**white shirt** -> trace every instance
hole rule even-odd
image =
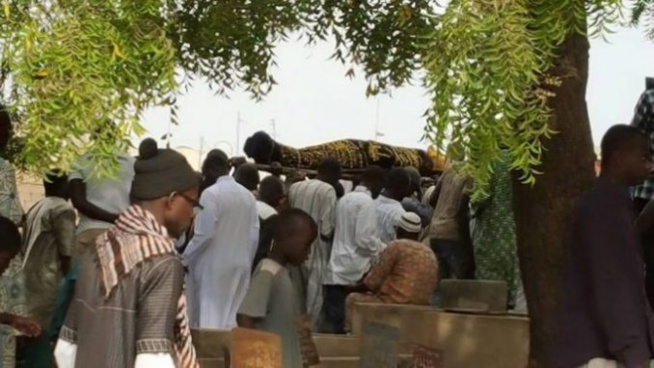
[[[377,217],[379,229],[379,237],[382,242],[386,244],[396,239],[396,228],[399,224],[402,216],[406,212],[400,202],[383,195],[380,195],[376,200]]]
[[[336,226],[332,250],[327,272],[324,281],[324,285],[355,285],[369,268],[373,259],[377,257],[385,247],[378,237],[376,205],[369,190],[363,186],[357,186],[353,192],[347,194],[339,200],[336,209]]]
[[[252,263],[257,249],[259,234],[259,221],[255,199],[252,193],[239,184],[231,176],[224,176],[219,178],[215,184],[205,190],[201,195],[200,202],[204,209],[199,212],[195,220],[194,235],[184,253],[184,258],[189,266],[187,289],[190,325],[194,328],[217,329],[229,330],[236,326],[236,314],[249,286]]]
[[[268,204],[262,201],[256,201],[258,217],[262,220],[266,220],[271,217],[278,214],[277,210]]]
[[[421,200],[421,203],[425,205],[430,205],[431,203],[431,198],[435,190],[436,186],[437,185],[432,185],[426,190]]]
[[[92,176],[92,172],[93,168],[90,164],[91,156],[87,154],[81,157],[75,165],[76,170],[70,173],[69,180],[79,179],[85,181],[86,191],[86,195],[88,202],[110,213],[118,215],[125,211],[130,206],[130,199],[129,197],[134,176],[134,167],[135,159],[125,154],[118,155],[118,159],[119,169],[116,178],[110,178],[98,179]],[[80,212],[80,220],[77,229],[77,234],[90,229],[109,229],[113,224],[89,218]]]
[[[335,190],[331,185],[317,179],[298,182],[293,184],[289,189],[289,199],[291,207],[298,208],[303,210],[311,215],[318,224],[319,234],[329,238],[334,230],[334,210],[336,206],[337,199]]]
[[[318,225],[318,232],[321,236],[316,237],[312,246],[309,258],[305,265],[308,271],[305,300],[307,312],[311,318],[314,328],[318,328],[322,310],[323,298],[322,291],[324,278],[330,252],[330,243],[323,238],[330,238],[334,229],[334,212],[337,201],[335,189],[331,185],[316,179],[294,183],[289,190],[289,202],[292,207],[301,209],[311,215]]]

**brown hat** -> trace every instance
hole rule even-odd
[[[164,197],[174,192],[180,192],[185,191],[199,185],[201,178],[200,174],[194,171],[184,156],[172,149],[158,149],[156,141],[149,139],[145,139],[141,144],[139,148],[139,156],[136,161],[134,166],[135,172],[131,190],[131,198],[135,200],[152,200]]]

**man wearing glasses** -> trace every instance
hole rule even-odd
[[[180,153],[169,149],[158,149],[156,144],[141,145],[139,155],[134,166],[135,174],[130,193],[132,205],[120,214],[114,225],[98,238],[96,244],[82,255],[74,297],[66,316],[55,351],[57,366],[61,368],[86,367],[125,367],[198,368],[188,323],[184,290],[184,266],[173,245],[173,239],[183,234],[192,222],[197,201],[200,178]]]

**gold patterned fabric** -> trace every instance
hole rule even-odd
[[[341,164],[343,169],[363,169],[370,165],[376,165],[386,168],[411,166],[416,168],[425,174],[433,172],[434,162],[424,150],[409,148],[398,147],[372,141],[345,139],[298,149],[276,142],[264,132],[258,132],[248,139],[244,147],[244,152],[259,164],[269,164],[273,162],[279,162],[282,166],[286,167],[315,170],[323,158],[330,157],[337,159]]]
[[[315,168],[323,158],[328,157],[336,158],[341,164],[343,168],[350,169],[358,169],[367,167],[368,165],[375,164],[384,167],[396,166],[400,167],[409,166],[419,168],[423,166],[423,157],[418,149],[413,149],[396,147],[371,141],[351,140],[340,140],[319,145],[296,149],[286,146],[280,144],[284,166],[307,168]]]

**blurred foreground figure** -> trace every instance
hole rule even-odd
[[[639,368],[649,367],[652,356],[652,313],[644,291],[645,273],[639,234],[635,226],[635,213],[627,189],[640,183],[649,175],[651,165],[647,137],[639,130],[633,127],[618,125],[609,129],[602,141],[602,171],[593,188],[584,195],[577,204],[572,225],[573,235],[563,286],[562,301],[555,326],[557,334],[553,341],[549,367],[557,368],[594,367],[614,367]]]

